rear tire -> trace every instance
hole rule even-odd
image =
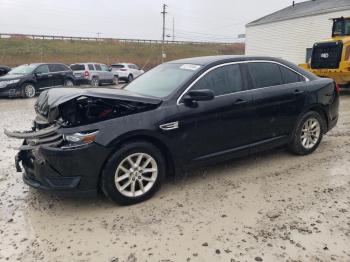
[[[91,86],[94,87],[98,87],[100,83],[99,84],[99,79],[97,77],[93,77],[95,78],[92,78],[91,82]]]
[[[320,143],[322,139],[325,128],[325,121],[320,114],[314,111],[310,111],[303,116],[299,121],[297,126],[293,134],[291,143],[288,148],[294,153],[300,155],[306,155],[310,154],[316,150]]]
[[[132,74],[130,74],[127,79],[128,84],[129,83],[133,81],[133,79],[134,79]]]
[[[69,79],[66,79],[64,82],[64,86],[67,87],[73,87],[74,85],[74,84],[73,80]]]
[[[34,85],[35,84],[29,83],[24,83],[21,88],[22,92],[22,97],[27,98],[33,98],[36,94],[36,89]]]
[[[126,205],[135,204],[146,200],[153,196],[160,188],[165,176],[166,166],[164,158],[160,150],[151,143],[140,141],[135,141],[121,146],[108,160],[102,172],[101,179],[101,188],[105,195],[115,202],[121,205]]]

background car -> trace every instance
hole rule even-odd
[[[1,77],[0,78],[0,96],[9,97],[16,97],[20,96],[29,98],[34,97],[36,93],[40,93],[43,90],[54,87],[65,86],[73,86],[75,81],[72,70],[68,66],[63,64],[53,63],[48,64],[44,63],[36,63],[32,64],[27,64],[19,66],[13,69],[7,74]]]
[[[77,85],[78,84],[89,84],[94,87],[97,87],[102,84],[116,84],[118,81],[117,75],[116,77],[114,73],[112,73],[108,66],[104,64],[89,62],[91,63],[79,63],[70,65],[70,68],[73,70]]]
[[[11,69],[10,67],[4,65],[0,65],[0,76],[6,75]]]
[[[114,74],[117,75],[118,79],[123,80],[127,82],[130,82],[137,77],[143,74],[144,72],[144,70],[140,69],[137,65],[129,63],[120,63],[116,64],[113,64],[110,66]]]

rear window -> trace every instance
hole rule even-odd
[[[74,71],[84,71],[85,69],[85,65],[83,64],[73,64],[75,65],[71,65],[70,68]]]
[[[302,77],[302,76],[291,70],[283,66],[280,66],[280,68],[282,75],[283,80],[285,84],[292,83],[301,82],[306,80]]]
[[[115,65],[111,65],[112,68],[116,68],[116,69],[120,68],[124,68],[126,66],[117,64]]]
[[[94,71],[95,69],[93,65],[94,64],[88,64],[88,69]]]
[[[260,63],[248,63],[248,67],[256,88],[260,88],[274,86],[281,85],[283,84],[281,72],[278,64],[272,63],[262,62],[258,62]]]

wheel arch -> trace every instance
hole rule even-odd
[[[36,90],[38,88],[36,86],[37,82],[33,80],[25,80],[19,85],[22,87],[26,84],[33,84]]]
[[[118,148],[124,144],[125,144],[137,141],[147,142],[153,145],[159,149],[163,155],[164,155],[166,164],[167,176],[173,176],[175,173],[175,164],[171,153],[167,145],[160,139],[148,134],[130,134],[111,142],[108,146],[112,148],[113,148],[109,154],[106,158],[102,166],[99,176],[99,181],[101,180],[101,176],[104,169],[107,163],[111,156],[115,153]]]
[[[314,111],[318,113],[324,120],[325,128],[324,132],[327,132],[329,124],[329,120],[327,114],[326,109],[325,109],[320,105],[314,105],[310,106],[307,112],[312,111]],[[305,111],[304,113],[306,113]]]

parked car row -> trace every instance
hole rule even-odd
[[[109,67],[104,64],[90,62],[92,63],[83,63],[73,64],[69,66],[57,63],[37,63],[21,65],[12,69],[6,66],[0,66],[0,97],[25,97],[30,98],[46,89],[60,86],[70,87],[76,85],[87,84],[96,87],[103,84],[117,84],[120,79],[130,83],[135,78],[144,73],[139,67],[133,64],[124,63],[118,64],[114,64]]]

